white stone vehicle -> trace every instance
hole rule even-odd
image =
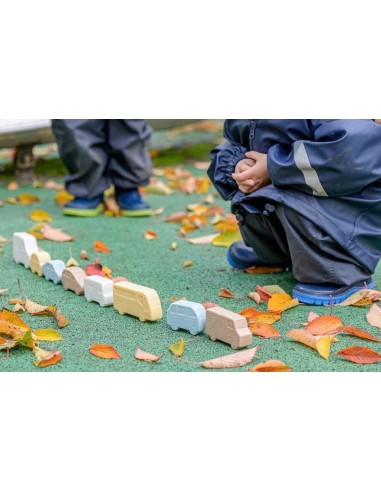
[[[39,249],[37,245],[37,241],[35,237],[28,233],[22,232],[18,232],[13,234],[13,257],[15,262],[19,264],[23,264],[25,268],[30,268],[30,261],[32,253],[38,253]]]
[[[103,307],[109,306],[113,304],[113,282],[111,279],[107,278],[97,275],[93,275],[85,277],[84,282],[84,294],[88,302],[94,301]]]

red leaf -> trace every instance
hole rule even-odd
[[[235,297],[235,294],[234,294],[227,289],[223,288],[218,294],[220,297],[231,298]]]
[[[374,351],[365,347],[357,346],[352,346],[341,350],[336,354],[349,361],[360,364],[370,364],[379,362],[381,359],[381,355]]]
[[[381,340],[370,333],[364,330],[362,330],[350,325],[351,326],[345,326],[342,331],[343,332],[361,338],[366,339],[377,342],[381,342]]]
[[[90,276],[93,275],[99,275],[103,277],[108,278],[106,274],[104,273],[102,269],[102,265],[98,263],[94,263],[96,264],[92,264],[85,266],[84,270],[85,270],[86,275]]]

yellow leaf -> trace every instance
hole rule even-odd
[[[32,203],[35,203],[40,201],[38,197],[34,195],[30,194],[20,194],[18,198],[19,204],[24,205],[28,205]]]
[[[231,244],[237,241],[243,239],[239,230],[229,230],[220,234],[213,239],[212,244],[215,246],[229,247]]]
[[[63,338],[60,333],[53,329],[40,329],[35,331],[34,332],[34,333],[37,337],[38,340],[43,341],[56,341],[63,340]]]
[[[274,312],[282,312],[299,304],[298,300],[292,298],[289,294],[276,293],[269,299],[268,304],[268,310]]]
[[[181,338],[181,340],[179,342],[172,344],[169,348],[173,355],[180,357],[183,355],[185,348],[185,346],[183,338]]]
[[[43,210],[35,209],[37,210],[32,211],[29,216],[30,219],[36,222],[52,222],[52,218],[48,213]]]
[[[185,261],[183,264],[183,268],[186,268],[192,266],[193,262],[189,260]]]
[[[332,340],[330,336],[326,336],[319,338],[316,342],[316,349],[321,356],[327,360],[328,360],[330,353],[331,344]]]
[[[75,198],[75,197],[64,190],[62,190],[58,192],[55,197],[55,201],[60,205],[63,206],[67,203]]]

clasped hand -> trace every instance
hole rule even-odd
[[[245,154],[246,158],[238,162],[232,175],[232,177],[236,182],[240,191],[246,194],[248,194],[261,188],[271,183],[271,180],[268,172],[267,163],[267,154],[260,153],[255,151],[250,151]]]

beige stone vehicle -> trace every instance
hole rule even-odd
[[[51,261],[51,257],[49,253],[45,251],[41,250],[40,251],[33,253],[32,254],[30,258],[30,268],[32,272],[33,273],[37,273],[40,277],[44,276],[43,270],[42,268],[44,264],[50,261]]]
[[[206,316],[205,333],[209,336],[212,341],[220,340],[230,345],[234,349],[246,347],[252,343],[252,334],[249,329],[245,318],[238,314],[220,307],[206,309]]]
[[[121,281],[113,285],[113,305],[120,315],[127,314],[137,317],[142,321],[154,321],[162,318],[162,309],[160,300],[157,293],[154,289],[135,284],[131,282]]]
[[[80,267],[72,266],[73,267],[68,267],[63,270],[62,275],[61,281],[65,290],[70,290],[74,291],[78,295],[84,295],[84,281],[86,274],[84,270]]]

